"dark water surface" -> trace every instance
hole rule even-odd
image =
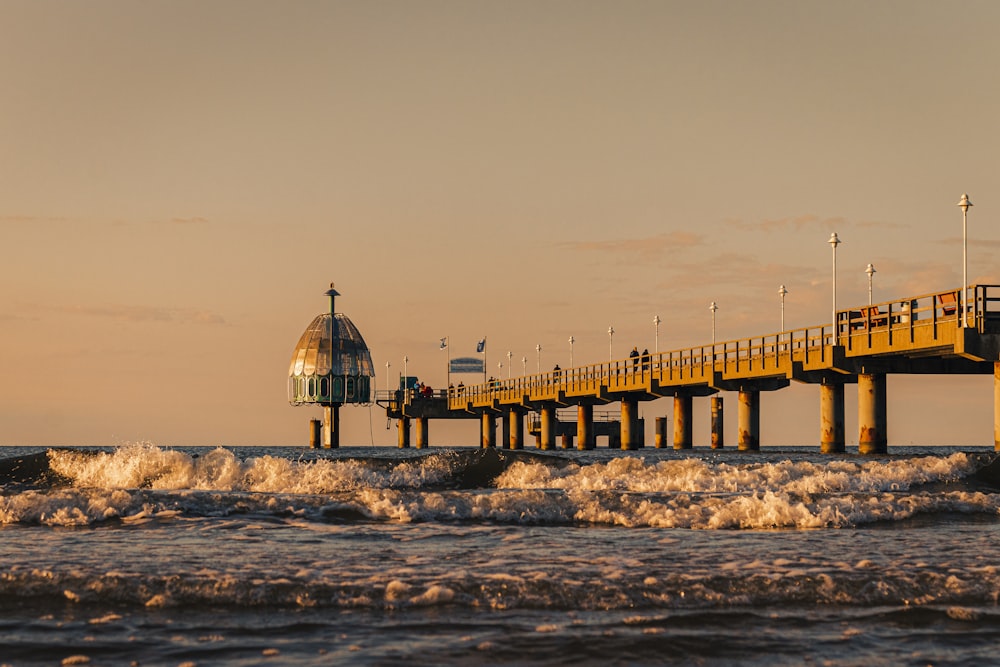
[[[1000,490],[992,448],[895,448],[888,457],[824,456],[809,448],[767,448],[760,453],[655,450],[540,453],[447,449],[425,452],[362,448],[317,452],[298,448],[174,449],[135,445],[111,449],[0,449],[0,665],[381,665],[414,664],[995,665],[1000,625]]]

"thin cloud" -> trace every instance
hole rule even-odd
[[[623,255],[637,256],[644,259],[649,259],[659,255],[664,252],[680,248],[691,248],[704,244],[704,236],[683,231],[672,231],[641,239],[627,239],[600,241],[588,241],[566,242],[558,246],[576,251],[596,252]]]
[[[147,306],[105,305],[103,306],[65,306],[59,309],[63,312],[134,323],[151,322],[174,322],[184,324],[226,325],[225,319],[219,314],[204,310],[189,308],[162,308]]]
[[[748,221],[733,218],[725,220],[723,224],[741,231],[756,232],[778,232],[799,231],[809,228],[821,228],[832,231],[854,228],[896,230],[908,227],[902,223],[871,220],[854,222],[842,216],[821,217],[813,214],[803,214],[803,215]]]
[[[969,246],[973,248],[1000,248],[1000,240],[994,240],[970,239],[968,242]],[[962,243],[963,239],[960,237],[949,237],[936,242],[945,245],[957,245]]]
[[[25,215],[0,215],[0,224],[44,224],[63,223],[70,220],[64,217],[41,216]]]
[[[850,227],[851,223],[844,218],[839,216],[823,218],[813,214],[804,214],[802,215],[753,221],[748,221],[737,219],[728,219],[724,221],[725,225],[742,231],[767,232],[787,231],[791,230],[798,231],[810,227],[821,227],[829,229]]]

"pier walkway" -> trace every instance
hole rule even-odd
[[[964,319],[960,310],[960,289],[920,295],[836,311],[836,326],[828,324],[582,366],[450,389],[421,406],[407,395],[382,403],[390,417],[400,419],[402,447],[404,419],[408,443],[408,419],[416,418],[426,431],[426,418],[477,418],[482,420],[482,446],[495,446],[495,419],[504,417],[504,447],[523,447],[524,416],[531,411],[540,414],[540,448],[554,448],[558,427],[557,408],[577,407],[577,447],[587,449],[594,447],[594,406],[621,402],[619,445],[625,450],[641,447],[642,439],[637,403],[673,396],[673,448],[690,449],[693,397],[713,396],[712,445],[722,447],[722,405],[718,391],[738,391],[738,446],[742,451],[759,449],[760,393],[785,388],[793,381],[820,386],[820,448],[825,452],[844,451],[844,384],[858,383],[859,449],[862,453],[885,453],[887,446],[886,381],[887,374],[994,374],[994,441],[1000,449],[1000,285],[970,285]],[[666,419],[656,419],[656,446],[666,446]]]

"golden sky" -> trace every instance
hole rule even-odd
[[[778,285],[785,284],[787,328],[830,322],[830,232],[838,232],[838,302],[844,306],[867,302],[866,264],[875,264],[875,301],[958,287],[961,282],[961,193],[969,192],[969,282],[1000,283],[995,226],[1000,138],[999,3],[922,1],[758,2],[369,1],[347,2],[0,0],[0,341],[0,445],[113,444],[143,440],[162,445],[303,444],[318,409],[289,407],[285,385],[292,349],[304,329],[327,306],[323,291],[335,280],[341,310],[358,326],[372,350],[379,389],[403,367],[438,388],[445,383],[445,359],[437,340],[450,336],[453,356],[468,356],[486,334],[489,373],[509,351],[532,372],[539,343],[543,369],[569,364],[569,336],[577,365],[607,359],[609,324],[622,357],[634,346],[653,348],[653,315],[660,315],[660,350],[707,343],[712,333],[708,303],[715,300],[720,341],[779,330]],[[888,380],[890,444],[991,444],[992,380],[988,377],[892,377]],[[819,390],[795,384],[762,397],[763,444],[817,444]],[[358,407],[342,411],[343,442],[395,444],[381,409]],[[476,444],[478,425],[434,422],[432,444]],[[696,400],[695,445],[708,444],[708,401]],[[847,443],[857,443],[854,387],[847,388]],[[654,416],[670,415],[669,399],[641,405],[650,435]],[[726,428],[735,444],[735,395]]]

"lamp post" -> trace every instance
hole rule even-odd
[[[709,308],[712,314],[712,343],[714,347],[716,340],[716,312],[718,309],[716,302],[712,301],[710,304]]]
[[[526,361],[527,361],[526,357],[522,356],[522,375],[526,375]]]
[[[960,306],[961,317],[959,327],[965,327],[966,314],[967,310],[967,288],[968,284],[967,271],[967,212],[969,207],[973,205],[969,199],[967,194],[963,193],[959,203],[957,205],[963,209],[963,272],[962,295]]]
[[[542,348],[540,344],[536,344],[536,374],[540,373],[540,355]]]
[[[408,356],[404,356],[403,360],[404,364],[403,385],[404,394],[405,398],[404,403],[408,405],[410,402],[409,398],[410,400],[408,381],[407,365],[408,361]]]
[[[608,332],[609,336],[609,361],[612,361],[614,357],[613,354],[613,340],[614,330],[613,326],[609,326]]]
[[[574,365],[573,351],[573,347],[575,342],[575,338],[571,335],[568,340],[570,347],[570,367],[572,368]]]
[[[873,276],[876,272],[876,270],[873,265],[874,264],[869,263],[866,268],[865,271],[868,277],[868,288],[869,306],[873,305]]]
[[[780,298],[781,310],[781,331],[784,332],[785,330],[785,297],[789,292],[783,284],[779,286],[778,294]]]
[[[837,314],[836,263],[836,255],[837,247],[841,242],[836,232],[834,232],[828,241],[832,249],[832,328],[834,344],[839,343],[839,330],[837,320]]]
[[[391,390],[390,375],[390,369],[391,365],[389,361],[386,361],[385,365],[386,371],[386,386],[387,390]]]
[[[508,379],[510,379],[511,375],[511,365],[512,352],[508,351],[506,357],[507,355],[508,361],[507,365],[508,369]]]
[[[498,381],[502,376],[503,363],[501,359],[501,361],[498,361],[497,365],[498,367]]]
[[[661,320],[658,315],[654,315],[653,321],[654,325],[654,353],[658,353],[658,330]]]

